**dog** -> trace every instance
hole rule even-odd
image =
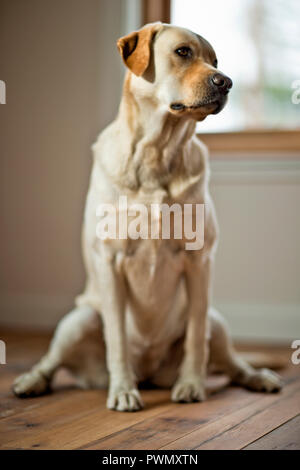
[[[117,46],[127,69],[118,116],[99,136],[93,147],[94,160],[83,223],[83,254],[87,276],[84,292],[76,298],[75,309],[63,318],[57,328],[47,354],[28,372],[16,379],[13,386],[14,393],[20,397],[43,394],[48,390],[55,371],[62,366],[68,368],[77,378],[78,384],[83,387],[108,387],[107,408],[121,411],[136,411],[144,406],[137,386],[140,382],[149,381],[156,386],[172,388],[171,397],[174,402],[204,401],[205,397],[205,378],[209,364],[227,374],[232,382],[256,391],[278,392],[282,385],[280,377],[269,369],[255,369],[235,352],[222,317],[211,305],[211,278],[218,235],[218,227],[214,206],[208,191],[209,170],[207,149],[195,134],[195,122],[204,120],[208,115],[219,113],[225,105],[232,85],[231,79],[219,71],[216,55],[211,45],[202,37],[186,29],[158,22],[149,24],[139,30],[119,39]],[[186,250],[184,239],[163,239],[98,238],[96,233],[98,203],[116,206],[120,197],[125,195],[132,204],[142,204],[149,208],[151,204],[205,204],[204,244],[200,250]]]

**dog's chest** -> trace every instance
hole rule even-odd
[[[128,284],[128,293],[133,304],[144,311],[152,312],[155,314],[156,309],[167,311],[172,303],[176,290],[178,282],[184,270],[184,258],[185,254],[181,248],[181,244],[177,243],[173,240],[154,240],[149,239],[129,242],[129,246],[123,262],[125,274]]]

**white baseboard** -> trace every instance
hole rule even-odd
[[[215,305],[228,321],[231,335],[236,339],[241,340],[264,342],[288,343],[295,339],[300,339],[300,305],[287,304],[279,305],[215,302]],[[53,329],[62,316],[73,308],[74,296],[70,295],[61,296],[49,295],[21,294],[6,293],[5,295],[1,295],[0,302],[0,326],[5,327],[29,328],[48,330]]]
[[[264,304],[245,304],[216,302],[216,306],[224,316],[228,322],[231,335],[234,339],[259,342],[285,344],[290,343],[295,339],[300,339],[300,305],[294,304],[284,304],[280,305]]]
[[[249,156],[249,159],[245,158],[239,159],[236,157],[235,159],[221,158],[211,159],[210,163],[211,171],[211,180],[212,184],[263,184],[300,184],[300,155],[296,154],[298,158],[291,159],[287,156],[283,156],[277,155],[277,158],[273,158],[266,159],[264,155],[259,158],[254,159]]]

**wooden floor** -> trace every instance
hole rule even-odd
[[[135,413],[124,413],[109,411],[105,408],[106,391],[84,391],[73,388],[70,379],[63,373],[58,374],[55,384],[55,391],[50,395],[42,397],[22,400],[14,397],[9,389],[14,377],[26,370],[37,360],[46,349],[49,337],[35,334],[0,333],[0,337],[7,343],[7,365],[0,365],[0,449],[7,449],[194,449],[300,449],[300,366],[293,366],[290,362],[291,351],[275,350],[276,354],[286,360],[287,367],[282,371],[286,384],[282,393],[269,395],[250,392],[236,387],[223,388],[225,382],[223,376],[208,380],[208,388],[211,394],[206,403],[184,404],[171,404],[169,391],[155,390],[143,390],[142,395],[146,406],[143,411]]]

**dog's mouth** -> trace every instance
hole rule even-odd
[[[203,111],[203,114],[217,114],[223,109],[227,101],[226,96],[221,98],[207,101],[202,101],[188,106],[184,104],[179,102],[173,103],[170,105],[170,109],[174,112],[178,113],[198,111]]]

